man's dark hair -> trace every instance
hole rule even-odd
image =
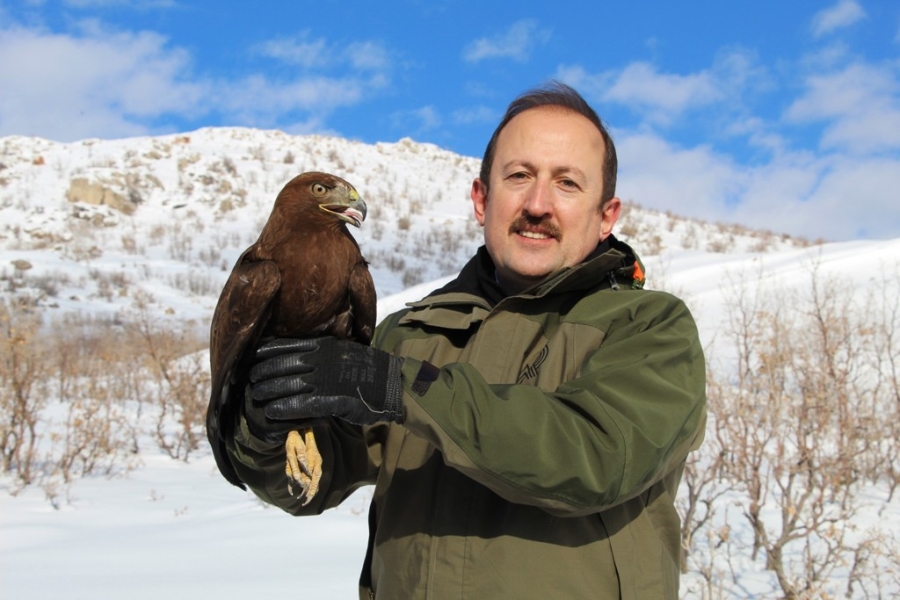
[[[547,106],[554,106],[572,111],[585,117],[595,125],[601,134],[605,146],[603,170],[603,196],[601,200],[601,206],[615,196],[617,173],[617,156],[613,141],[598,115],[575,89],[558,81],[551,81],[546,84],[526,91],[510,103],[503,118],[494,132],[486,148],[483,158],[479,177],[484,185],[488,188],[490,173],[500,132],[514,117],[530,109]]]

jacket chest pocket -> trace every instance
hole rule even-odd
[[[425,337],[406,339],[396,353],[429,361],[439,367],[454,362],[464,362],[473,365],[490,384],[517,384],[534,385],[550,393],[563,383],[579,376],[586,361],[600,346],[605,333],[593,326],[563,321],[552,313],[535,318],[509,312],[498,312],[489,316],[468,330],[451,329]]]
[[[515,383],[534,385],[548,392],[555,390],[558,386],[581,375],[582,369],[588,359],[600,346],[603,340],[603,332],[593,327],[571,323],[562,323],[549,332],[543,331],[538,341],[523,358]]]

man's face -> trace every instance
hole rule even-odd
[[[471,195],[477,220],[485,229],[485,244],[495,264],[500,282],[511,292],[521,291],[562,268],[578,264],[610,233],[618,217],[621,204],[618,197],[608,201],[601,214],[600,208],[603,180],[604,143],[601,134],[589,120],[578,113],[557,107],[540,107],[525,111],[512,119],[501,132],[498,138],[488,187],[478,178],[473,184]]]

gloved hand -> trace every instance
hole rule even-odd
[[[247,402],[262,413],[253,419],[246,415],[255,434],[260,433],[265,437],[271,432],[278,435],[311,420],[328,417],[337,417],[358,425],[368,425],[383,421],[402,423],[404,419],[400,370],[403,360],[383,351],[362,344],[329,337],[304,339],[277,339],[260,347],[256,354],[257,363],[250,369],[250,393]],[[269,431],[257,432],[257,428]]]

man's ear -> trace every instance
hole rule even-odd
[[[601,212],[601,224],[600,237],[599,241],[606,239],[612,232],[613,227],[617,221],[619,217],[621,209],[621,202],[619,198],[614,197],[606,202]]]
[[[481,226],[484,226],[487,197],[487,186],[477,177],[473,182],[471,190],[471,198],[473,202],[473,206],[476,219]]]

